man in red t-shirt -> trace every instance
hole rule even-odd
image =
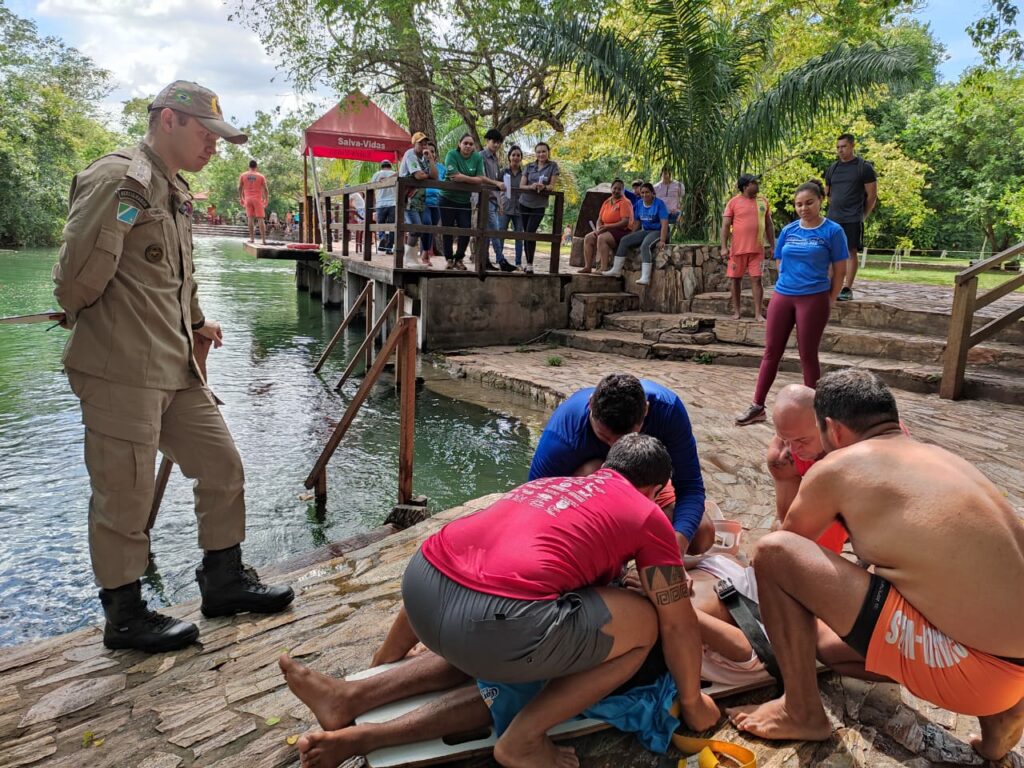
[[[256,160],[249,160],[249,170],[240,174],[238,189],[240,201],[246,212],[248,223],[249,242],[254,242],[254,221],[258,221],[261,235],[261,243],[266,244],[265,208],[269,201],[269,191],[266,179],[257,169],[258,165]]]
[[[775,484],[777,517],[781,525],[799,489],[802,479],[814,463],[825,455],[813,407],[815,390],[803,385],[794,384],[783,388],[776,397],[772,418],[776,431],[767,451],[767,465]],[[837,521],[831,525],[816,542],[825,548],[840,554],[848,537],[847,530]]]
[[[691,730],[700,731],[712,726],[720,716],[716,704],[700,692],[701,639],[685,572],[670,520],[652,500],[671,477],[671,458],[661,442],[649,435],[629,434],[615,442],[602,469],[588,477],[543,478],[518,487],[481,512],[451,522],[425,541],[405,572],[402,590],[409,626],[424,645],[459,670],[479,679],[511,683],[551,680],[515,718],[494,747],[496,761],[507,766],[577,764],[570,750],[556,748],[545,734],[549,728],[577,714],[632,677],[661,633],[673,641],[664,645],[666,663],[678,686],[683,718]],[[646,596],[608,584],[620,576],[626,563],[635,559]]]

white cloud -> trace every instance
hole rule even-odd
[[[62,38],[112,73],[115,89],[102,108],[116,125],[124,99],[154,95],[164,86],[177,79],[196,81],[218,93],[226,116],[247,124],[258,109],[268,111],[279,106],[292,110],[301,102],[284,73],[276,69],[276,62],[267,55],[255,34],[238,23],[226,20],[229,12],[219,0],[42,0],[36,7],[36,17],[60,24]]]

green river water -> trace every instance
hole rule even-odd
[[[196,263],[203,312],[224,325],[225,345],[209,357],[210,385],[225,403],[222,410],[245,464],[248,513],[245,558],[258,567],[379,526],[394,504],[396,491],[398,412],[394,388],[382,384],[374,389],[330,465],[328,509],[323,519],[316,515],[302,482],[361,380],[355,376],[339,395],[332,387],[361,338],[355,332],[341,343],[320,375],[310,373],[324,345],[342,318],[339,310],[326,310],[294,287],[294,263],[258,261],[245,254],[238,239],[196,239]],[[0,327],[0,646],[78,629],[101,619],[86,543],[89,483],[82,456],[83,429],[78,406],[59,363],[67,332],[42,325]],[[428,496],[434,512],[523,482],[545,414],[464,381],[452,381],[445,373],[420,362],[428,386],[417,395],[414,492]],[[144,580],[150,602],[165,605],[198,597],[193,573],[199,556],[190,482],[174,471],[153,534],[158,571]],[[57,255],[56,249],[0,253],[0,317],[54,308],[50,271]]]

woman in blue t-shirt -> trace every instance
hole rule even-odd
[[[821,216],[824,188],[818,180],[811,180],[797,187],[794,203],[799,219],[784,227],[776,240],[774,258],[779,261],[779,275],[767,312],[766,343],[752,404],[736,421],[739,426],[765,421],[765,402],[794,325],[798,332],[798,352],[805,385],[814,388],[821,374],[818,354],[821,337],[844,280],[849,255],[846,236],[841,226]]]
[[[669,223],[669,213],[665,202],[655,196],[654,186],[650,183],[646,182],[641,185],[640,198],[634,202],[634,225],[636,229],[619,241],[612,269],[601,273],[606,276],[620,276],[628,250],[639,245],[642,259],[641,278],[635,282],[639,285],[645,285],[649,283],[653,268],[653,260],[652,245],[657,241],[660,247],[664,247],[668,241]]]

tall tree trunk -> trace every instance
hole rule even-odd
[[[408,120],[410,133],[421,131],[437,142],[436,130],[429,89],[430,83],[425,73],[421,71],[421,78],[411,77],[403,81],[406,113]]]

